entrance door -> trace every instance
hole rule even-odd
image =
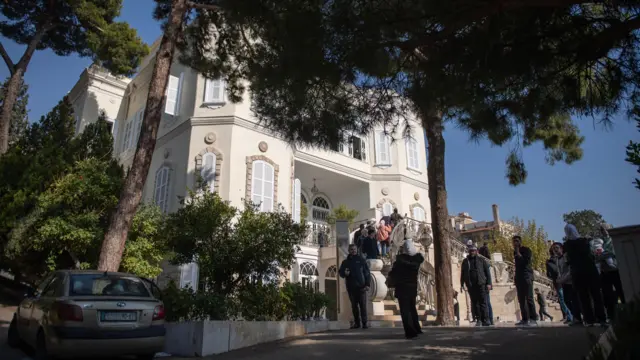
[[[327,319],[333,321],[337,321],[337,303],[336,305],[337,297],[337,279],[325,279],[325,293],[331,300],[330,304],[326,311],[326,315]]]

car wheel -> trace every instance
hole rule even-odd
[[[12,348],[17,348],[21,346],[22,341],[21,341],[17,326],[17,320],[15,316],[14,316],[10,324],[8,331],[7,337],[7,341],[8,345]]]
[[[36,342],[34,358],[36,360],[53,360],[53,357],[49,355],[46,344],[46,340],[44,332],[41,329],[38,333]]]

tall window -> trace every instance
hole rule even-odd
[[[260,160],[253,161],[252,174],[252,202],[259,205],[260,211],[265,212],[272,211],[274,206],[274,168],[267,162]]]
[[[414,139],[410,138],[406,140],[407,163],[408,168],[415,170],[420,170],[418,147],[418,142]]]
[[[293,192],[293,203],[292,205],[293,209],[292,214],[293,212],[293,220],[297,223],[301,223],[301,202],[302,198],[301,187],[301,180],[296,178],[294,181]]]
[[[387,202],[382,205],[382,215],[385,216],[390,216],[393,212],[393,206],[392,204]]]
[[[159,206],[163,213],[167,213],[168,209],[169,195],[170,173],[170,169],[166,165],[157,170],[155,180],[155,185],[154,200],[157,206]]]
[[[129,143],[131,139],[132,135],[132,131],[133,121],[132,119],[128,119],[125,124],[124,135],[124,136],[121,147],[121,151],[125,151],[129,149]]]
[[[383,132],[375,132],[376,162],[377,165],[391,165],[390,142],[389,137]]]
[[[314,198],[312,205],[312,220],[319,221],[325,223],[330,212],[330,207],[327,200],[319,195],[318,197]]]
[[[204,102],[206,104],[220,104],[225,102],[225,84],[223,80],[217,79],[206,79],[205,83]]]
[[[422,221],[424,222],[426,218],[424,209],[420,207],[416,206],[413,208],[413,212],[412,216],[415,220]]]
[[[201,175],[204,187],[207,191],[211,192],[215,192],[216,170],[216,155],[213,153],[207,153],[203,155],[202,164]]]
[[[366,161],[366,141],[358,136],[349,136],[349,145],[348,149],[349,151],[349,155],[354,158],[361,160]]]
[[[181,94],[183,79],[183,75],[182,73],[178,76],[170,75],[168,81],[166,92],[165,113],[176,116],[179,115],[179,105]]]

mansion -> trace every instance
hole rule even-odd
[[[232,103],[227,100],[224,81],[206,78],[192,69],[174,61],[171,70],[155,151],[143,194],[143,201],[156,203],[165,213],[177,211],[190,190],[199,186],[199,181],[236,207],[243,207],[245,199],[260,205],[260,211],[271,211],[280,205],[298,221],[304,213],[312,229],[296,256],[297,266],[288,275],[290,280],[315,283],[320,290],[324,290],[326,281],[336,278],[335,266],[329,268],[318,266],[321,247],[335,241],[335,235],[327,223],[327,217],[334,208],[342,205],[358,211],[357,223],[391,214],[395,207],[400,214],[425,222],[430,216],[428,192],[425,139],[419,123],[414,124],[415,137],[404,138],[399,134],[385,134],[381,128],[367,135],[353,134],[347,142],[331,150],[295,146],[281,139],[260,125],[250,109],[250,95],[246,93],[242,103]],[[76,112],[76,131],[80,132],[90,123],[97,120],[99,111],[104,111],[112,125],[114,140],[114,155],[125,168],[131,165],[140,132],[149,85],[159,41],[152,45],[150,54],[141,64],[138,75],[130,79],[114,77],[95,65],[86,69],[68,95]],[[198,272],[195,263],[176,268],[167,265],[162,276],[180,280],[181,287],[198,283]]]

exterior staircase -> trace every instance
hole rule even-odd
[[[386,299],[388,300],[384,300],[384,309],[385,315],[368,316],[373,327],[402,327],[402,323],[399,306],[396,300]],[[429,311],[427,309],[425,304],[418,304],[416,307],[419,316],[420,316],[422,325],[425,326],[430,325],[431,322],[435,320],[435,316]]]

